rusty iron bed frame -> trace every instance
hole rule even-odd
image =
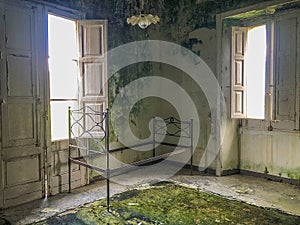
[[[145,164],[158,162],[160,160],[165,159],[172,154],[176,154],[175,151],[157,155],[156,152],[156,144],[174,147],[178,147],[182,149],[189,150],[190,158],[190,172],[192,175],[193,163],[193,120],[182,121],[173,117],[169,117],[165,119],[161,119],[153,118],[153,137],[151,142],[147,142],[130,146],[126,146],[114,149],[110,149],[109,142],[109,109],[103,112],[97,111],[88,106],[82,108],[77,110],[72,110],[69,106],[68,113],[69,141],[68,150],[68,184],[69,192],[71,192],[72,176],[72,171],[71,164],[73,163],[96,171],[102,173],[106,180],[107,208],[108,212],[110,209],[110,178],[113,177],[115,172],[119,175],[122,170],[129,166],[140,166]],[[110,153],[118,152],[133,148],[152,144],[152,157],[133,162],[124,166],[114,169],[110,168]],[[182,137],[188,139],[189,144],[185,145],[180,145],[165,141],[159,143],[157,140],[157,135],[161,135],[178,138]],[[106,165],[105,167],[100,167],[89,163],[89,160],[100,156],[105,157]],[[72,155],[72,149],[78,150],[78,156],[74,157]],[[84,143],[81,139],[94,141],[91,143]],[[173,130],[169,132],[168,127],[173,126]],[[97,148],[96,150],[89,147],[89,144]],[[85,151],[85,155],[81,153]]]

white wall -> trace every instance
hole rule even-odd
[[[287,178],[296,179],[300,180],[300,136],[299,132],[292,132],[270,131],[261,131],[246,129],[242,129],[241,136],[241,169],[246,170],[278,176],[281,176]]]

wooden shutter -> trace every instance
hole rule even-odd
[[[108,97],[107,72],[107,61],[105,55],[107,48],[107,20],[84,20],[82,21],[78,21],[78,27],[79,43],[79,56],[80,84],[79,104],[81,107],[88,106],[92,109],[96,111],[101,111],[105,110],[108,106]],[[86,126],[90,126],[92,121],[86,120]]]
[[[231,60],[232,58],[231,73],[231,118],[246,118],[246,85],[245,80],[246,82],[244,71],[244,64],[246,47],[247,35],[247,28],[237,27],[232,27],[232,42],[231,51],[232,55]]]
[[[275,75],[276,80],[275,83],[276,93],[275,112],[276,120],[282,121],[291,122],[291,127],[292,129],[296,120],[296,92],[297,64],[297,17],[294,15],[289,15],[285,17],[279,17],[275,23],[275,49],[276,53],[275,64]]]

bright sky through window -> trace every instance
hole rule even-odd
[[[265,83],[266,61],[266,26],[264,25],[262,26],[256,27],[248,31],[247,44],[247,49],[245,57],[245,73],[247,89],[247,100],[246,104],[247,112],[247,117],[250,118],[260,119],[264,119],[265,113]]]
[[[74,21],[69,20],[49,14],[48,17],[48,34],[49,56],[50,89],[51,109],[51,132],[52,140],[66,139],[68,137],[67,116],[67,110],[68,106],[74,107],[77,101],[78,95],[78,72],[76,60],[78,57],[78,53],[76,39],[76,25]]]

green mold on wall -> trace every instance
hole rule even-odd
[[[259,17],[267,14],[267,11],[265,10],[254,10],[241,14],[235,15],[229,18],[234,19],[247,19]]]
[[[289,178],[293,179],[300,180],[300,167],[299,167],[295,169],[282,169],[281,172],[282,174],[287,176]]]
[[[264,173],[267,174],[269,173],[268,169],[265,165]]]
[[[267,174],[277,176],[293,179],[300,180],[300,167],[293,169],[281,168],[277,168],[273,166],[270,165],[266,166],[262,164],[252,164],[248,162],[248,163],[242,165],[241,168],[242,169],[255,172]]]

